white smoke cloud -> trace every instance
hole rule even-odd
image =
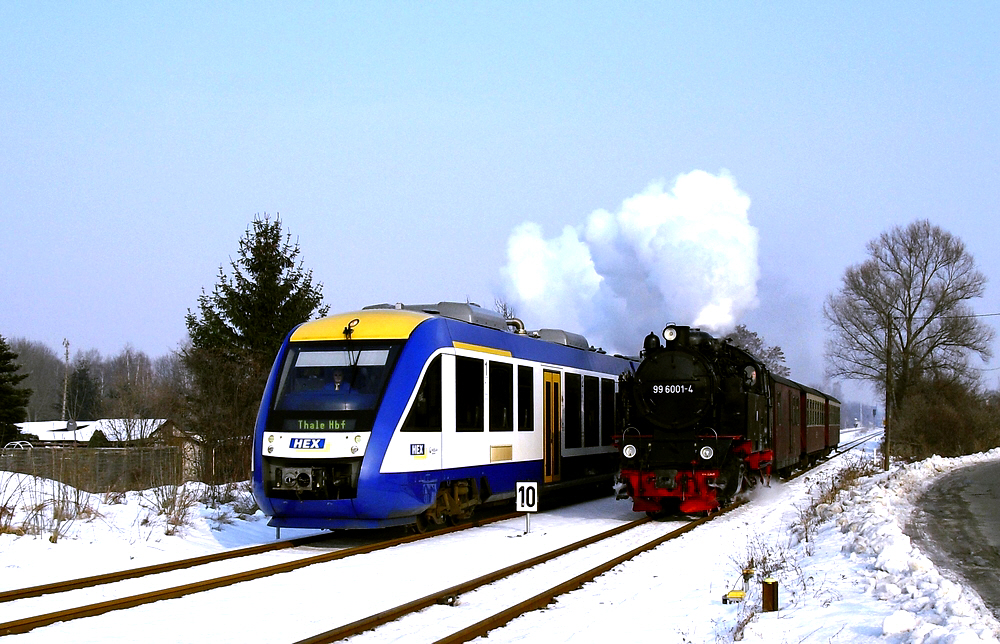
[[[748,221],[749,197],[737,188],[735,181],[726,171],[717,176],[700,170],[679,176],[668,192],[661,183],[653,183],[643,192],[625,200],[617,214],[598,209],[579,227],[566,226],[559,237],[545,240],[540,226],[529,222],[516,227],[508,241],[508,262],[502,271],[506,286],[506,300],[529,327],[553,327],[586,334],[591,343],[612,351],[636,354],[646,333],[660,331],[667,322],[695,325],[718,334],[730,331],[742,313],[755,307],[759,272],[757,261],[758,234]]]

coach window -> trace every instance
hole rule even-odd
[[[612,445],[615,419],[615,381],[611,379],[601,379],[601,444],[607,446]]]
[[[565,448],[579,448],[582,444],[582,377],[578,374],[567,373],[564,393],[565,403],[564,423],[565,431]]]
[[[514,418],[513,411],[513,365],[501,362],[489,361],[489,427],[490,431],[512,431]]]
[[[599,378],[592,376],[584,376],[584,398],[583,402],[584,416],[584,447],[599,447],[600,435],[600,399]]]
[[[484,360],[457,356],[455,365],[456,369],[455,387],[456,397],[456,430],[460,432],[480,432],[484,430]]]
[[[518,431],[534,431],[534,421],[533,416],[534,408],[533,399],[534,383],[533,368],[529,366],[518,366]]]
[[[442,427],[441,392],[441,356],[437,355],[428,367],[424,375],[413,403],[401,431],[420,432],[440,432]]]

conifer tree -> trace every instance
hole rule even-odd
[[[285,336],[292,328],[316,315],[324,316],[329,308],[322,305],[322,283],[313,284],[312,271],[305,270],[299,257],[300,249],[282,229],[281,219],[256,216],[239,243],[239,257],[230,261],[230,275],[220,266],[217,284],[211,293],[203,291],[198,300],[198,314],[189,310],[186,319],[191,344],[181,354],[193,381],[188,403],[188,421],[213,453],[211,471],[204,472],[206,482],[245,477],[248,471],[250,442],[256,413],[270,367]]]
[[[790,371],[785,362],[785,357],[780,345],[768,346],[756,332],[751,331],[744,325],[739,325],[724,338],[748,352],[766,365],[772,373],[782,376],[790,376]]]
[[[17,374],[20,365],[15,362],[17,355],[10,348],[6,340],[0,334],[0,448],[10,441],[20,439],[22,435],[16,425],[25,420],[27,406],[32,394],[32,390],[18,388],[18,384],[27,377],[27,374]]]

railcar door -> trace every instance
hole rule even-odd
[[[560,481],[560,440],[562,396],[561,387],[561,373],[546,370],[543,375],[544,389],[544,483]]]

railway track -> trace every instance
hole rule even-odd
[[[106,584],[205,565],[211,563],[298,547],[329,539],[329,534],[313,535],[224,551],[217,553],[114,572],[11,590],[0,592],[0,603],[78,589],[88,588]]]
[[[519,516],[508,514],[422,535],[413,535],[389,541],[331,552],[233,574],[96,603],[31,616],[0,623],[0,635],[26,633],[43,626],[97,615],[219,588],[395,546]],[[438,604],[448,604],[478,589],[593,544],[609,540],[650,520],[642,519],[501,569],[443,589],[301,640],[299,644],[336,641],[383,626],[404,616]],[[724,512],[688,523],[668,533],[657,537],[582,573],[575,575],[529,598],[443,638],[439,642],[463,642],[481,636],[523,614],[546,606],[558,596],[579,587],[632,558],[742,505],[729,506]],[[86,588],[176,570],[195,567],[209,563],[306,545],[329,538],[329,535],[316,535],[163,564],[63,582],[0,592],[0,606],[22,599]],[[853,440],[838,451],[837,456],[871,437],[865,436]]]
[[[488,524],[519,516],[514,513],[477,520],[423,534],[415,534],[362,546],[342,549],[199,581],[46,613],[39,614],[0,623],[0,636],[29,632],[43,626],[140,606],[162,600],[176,598],[296,570],[314,565],[367,553]],[[118,572],[0,592],[0,603],[62,593],[201,566],[216,562],[254,556],[329,539],[329,535],[316,535],[243,548],[224,552]]]
[[[460,584],[445,588],[420,598],[299,641],[295,644],[323,644],[342,640],[382,626],[435,605],[443,604],[452,605],[458,602],[461,596],[582,549],[614,538],[641,525],[649,523],[652,519],[645,518],[610,529],[604,532]],[[456,644],[487,635],[491,631],[526,613],[549,605],[559,596],[577,589],[625,562],[668,541],[676,538],[711,520],[743,505],[745,501],[730,506],[720,513],[690,521],[676,529],[644,542],[622,554],[609,558],[596,566],[547,588],[531,597],[438,640],[435,644]]]
[[[862,436],[858,437],[856,436],[846,443],[838,446],[831,457],[839,456],[848,452],[866,443],[874,438],[883,436],[885,430],[878,430],[869,432]]]

